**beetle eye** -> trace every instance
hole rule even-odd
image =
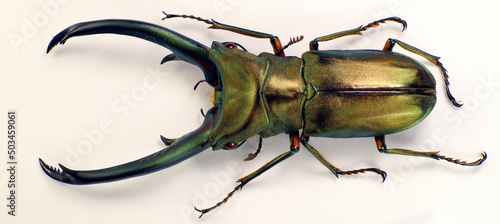
[[[231,143],[233,142],[225,144],[225,148],[227,149],[231,149],[229,150],[234,149],[235,149],[240,145],[236,143]]]
[[[237,45],[234,43],[225,43],[225,47],[227,48],[234,49],[232,48],[237,48]]]
[[[239,147],[244,143],[247,141],[245,140],[243,141],[238,143],[230,142],[225,144],[223,149],[230,150],[235,149]]]
[[[247,51],[243,46],[237,43],[233,42],[225,42],[223,43],[226,48],[233,49],[238,49],[242,50]]]

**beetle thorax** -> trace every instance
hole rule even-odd
[[[259,134],[265,137],[275,135],[293,129],[298,130],[302,125],[300,109],[304,99],[304,86],[300,75],[302,63],[301,59],[294,57],[283,58],[265,53],[257,56],[242,50],[225,48],[222,44],[214,42],[209,53],[209,58],[216,65],[221,81],[218,91],[215,95],[215,106],[220,107],[219,121],[209,138],[214,149],[221,149],[228,143],[237,143]]]

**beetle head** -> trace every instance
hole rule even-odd
[[[223,43],[213,42],[208,58],[215,64],[219,81],[215,89],[214,106],[219,108],[218,122],[209,136],[209,140],[214,150],[223,149],[233,149],[240,145],[241,142],[266,130],[269,125],[269,121],[265,112],[265,107],[263,102],[259,96],[260,91],[268,64],[267,60],[265,59]]]

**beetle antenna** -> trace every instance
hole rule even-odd
[[[250,153],[247,158],[246,158],[242,161],[248,161],[252,160],[260,153],[262,146],[262,138],[263,137],[259,136],[259,142],[258,147],[255,153]]]
[[[276,51],[275,55],[279,55],[281,53],[287,48],[293,44],[297,43],[303,40],[304,39],[303,35],[300,35],[300,36],[292,38],[290,38],[290,41],[285,45],[277,52]]]

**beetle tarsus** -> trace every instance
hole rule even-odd
[[[369,168],[359,169],[355,170],[343,171],[338,168],[334,166],[323,157],[313,146],[308,143],[309,139],[309,136],[308,136],[303,133],[301,134],[300,140],[303,145],[325,166],[338,178],[338,175],[351,175],[363,173],[368,172],[373,172],[379,174],[382,178],[382,182],[384,182],[387,176],[386,172],[377,168]]]
[[[449,80],[449,76],[446,69],[444,67],[442,63],[438,60],[435,63],[435,65],[439,67],[441,69],[444,79],[446,91],[447,96],[452,103],[455,107],[461,107],[463,104],[457,102],[457,101],[453,96],[451,93],[449,88],[450,84]]]
[[[342,175],[351,175],[363,173],[368,172],[373,172],[379,174],[382,178],[382,183],[385,182],[387,175],[388,174],[384,171],[377,168],[364,168],[366,169],[362,169],[346,171],[339,170],[338,169],[337,174]]]
[[[389,154],[396,154],[412,156],[425,157],[434,159],[439,160],[444,160],[456,164],[466,166],[477,166],[482,164],[487,158],[487,154],[484,152],[481,153],[481,158],[473,162],[469,162],[441,155],[439,155],[437,151],[426,152],[422,152],[404,149],[393,148],[388,150],[385,143],[385,136],[376,136],[375,139],[379,152]]]
[[[199,209],[195,207],[194,209],[202,214],[198,217],[201,218],[202,218],[203,215],[219,207],[223,204],[227,202],[229,198],[231,198],[235,192],[241,189],[245,183],[242,182],[234,188],[224,199],[213,206],[205,209]]]
[[[380,23],[384,23],[387,21],[391,21],[400,23],[403,27],[402,31],[406,30],[407,26],[407,22],[402,19],[398,17],[389,17],[387,18],[378,20],[368,24],[364,26],[360,26],[356,28],[344,31],[334,33],[313,39],[310,43],[310,50],[318,50],[319,48],[319,42],[329,41],[335,39],[351,35],[362,35],[362,32],[380,25]]]
[[[457,159],[436,154],[437,158],[441,160],[445,160],[452,163],[465,166],[478,166],[482,164],[487,158],[487,156],[486,152],[482,152],[481,154],[481,158],[477,160],[472,162],[468,162],[460,159]]]
[[[398,17],[389,17],[387,18],[381,19],[370,23],[366,25],[361,28],[361,31],[365,31],[370,28],[376,27],[380,25],[380,23],[384,23],[387,21],[391,21],[399,23],[403,26],[402,31],[402,32],[406,30],[407,28],[407,22],[404,20]]]
[[[182,14],[184,15],[172,14],[167,14],[167,13],[163,11],[162,13],[166,16],[161,20],[164,20],[172,18],[185,18],[194,19],[199,21],[204,22],[210,25],[214,25],[214,22],[212,20],[204,19],[200,17],[197,17],[193,15],[188,15]]]

